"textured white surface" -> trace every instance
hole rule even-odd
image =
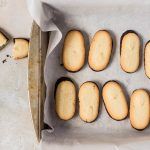
[[[30,115],[28,100],[27,83],[27,58],[20,60],[15,61],[11,58],[5,56],[8,54],[11,55],[13,43],[12,39],[7,46],[7,47],[0,51],[0,108],[0,150],[31,150],[35,149],[36,141]],[[25,0],[0,0],[0,27],[9,33],[11,37],[29,37],[31,28],[32,20],[28,12]],[[6,59],[7,61],[3,65],[2,60]]]

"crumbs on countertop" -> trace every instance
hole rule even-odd
[[[3,60],[2,61],[3,64],[8,61],[5,59]]]
[[[10,58],[12,57],[8,54],[5,56]]]
[[[4,63],[2,64],[6,63],[8,58],[10,58],[12,57],[8,54],[7,54],[5,59],[4,59],[0,62]]]

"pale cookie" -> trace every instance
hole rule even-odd
[[[1,31],[0,34],[0,50],[4,48],[7,44],[8,43],[8,39]]]
[[[96,32],[92,40],[89,52],[88,61],[90,68],[95,71],[100,71],[105,69],[109,63],[109,61],[110,59],[113,46],[113,42],[111,36],[109,32],[105,30],[99,30],[101,31]]]
[[[72,118],[74,116],[76,104],[76,89],[74,84],[71,80],[71,79],[65,77],[61,77],[63,78],[58,79],[55,85],[55,106],[56,112],[60,119],[64,120],[68,120]]]
[[[124,71],[128,73],[132,73],[136,71],[138,69],[140,60],[140,39],[138,35],[133,31],[129,31],[131,30],[127,31],[122,35],[121,40],[120,55],[121,53],[120,59],[120,63],[121,67]]]
[[[16,38],[15,40],[14,38],[14,45],[12,53],[12,57],[15,59],[20,59],[28,56],[29,48],[29,41],[25,39],[20,38]]]
[[[68,32],[65,38],[64,43],[62,57],[63,64],[66,70],[70,71],[71,72],[76,72],[80,70],[83,66],[85,61],[85,51],[84,38],[81,32],[76,30],[72,30]]]
[[[115,81],[108,81],[103,87],[102,92],[102,96],[104,101],[105,107],[110,117],[114,119],[115,120],[122,120],[126,118],[128,114],[128,107],[126,98],[121,86]]]
[[[136,90],[132,93],[130,103],[130,122],[133,128],[137,129],[138,130],[142,130],[146,128],[148,126],[150,117],[150,100],[149,95],[146,91],[142,89],[137,89],[139,90]]]
[[[150,77],[150,41],[148,41],[145,47],[144,58],[144,63],[145,73],[149,79]]]
[[[79,114],[81,119],[86,122],[93,122],[97,117],[99,112],[100,98],[99,90],[98,86],[94,83],[90,81],[83,83],[80,88],[79,91]]]

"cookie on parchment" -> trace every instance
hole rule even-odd
[[[136,71],[138,69],[140,60],[140,39],[138,35],[135,31],[129,30],[124,33],[123,34],[121,38],[120,49],[121,47],[120,52],[120,63],[121,67],[124,71],[128,73],[132,73]]]
[[[86,122],[93,122],[97,117],[99,112],[100,98],[99,90],[98,86],[93,82],[89,81],[84,83],[80,86],[78,97],[79,97],[79,114],[81,119]]]
[[[63,65],[65,69],[71,72],[76,72],[80,70],[84,65],[85,61],[85,51],[84,38],[81,32],[77,30],[72,30],[68,32],[65,38],[63,48],[62,55],[62,59]]]
[[[105,107],[109,115],[112,119],[117,120],[117,121],[122,120],[126,118],[128,114],[128,107],[126,98],[121,86],[120,85],[120,84],[115,81],[108,81],[103,87],[102,92],[102,96],[104,101]]]
[[[91,43],[89,52],[88,61],[90,68],[95,71],[100,71],[105,69],[109,63],[110,58],[111,56],[113,45],[113,41],[109,32],[105,30],[100,30],[96,32],[93,38]]]
[[[148,78],[150,78],[150,41],[148,41],[145,46],[144,53],[144,65],[145,73]]]
[[[55,106],[56,112],[60,119],[64,120],[68,120],[70,119],[74,116],[76,105],[76,88],[74,84],[71,79],[66,77],[61,77],[63,78],[58,79],[55,85]]]
[[[147,91],[142,89],[137,89],[139,90],[136,90],[132,93],[130,103],[130,122],[133,128],[137,129],[138,130],[142,130],[146,128],[149,124],[150,116],[150,100],[149,95]]]

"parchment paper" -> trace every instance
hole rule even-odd
[[[146,0],[145,1],[135,0],[131,1],[127,0],[117,1],[106,0],[104,1],[100,0],[90,1],[78,0],[74,1],[66,0],[62,1],[58,0],[51,0],[36,1],[28,2],[30,12],[32,16],[39,25],[43,31],[52,31],[52,38],[50,38],[48,53],[45,65],[45,72],[44,72],[47,89],[45,105],[44,110],[45,116],[44,120],[52,129],[43,130],[41,145],[43,150],[52,149],[81,149],[85,148],[87,149],[100,148],[112,150],[117,149],[122,150],[129,149],[144,150],[150,149],[150,127],[141,132],[137,131],[131,127],[128,119],[121,121],[113,121],[108,115],[103,105],[102,98],[101,99],[101,105],[98,119],[92,123],[85,123],[79,118],[78,109],[74,118],[69,121],[63,121],[58,118],[55,112],[54,99],[54,86],[57,79],[63,76],[70,77],[75,82],[78,90],[81,84],[86,81],[94,81],[99,85],[100,91],[104,83],[110,80],[117,80],[122,86],[127,97],[128,101],[131,94],[135,89],[142,88],[148,89],[150,92],[150,81],[146,76],[144,72],[143,53],[143,48],[145,44],[150,38],[150,1]],[[97,30],[104,29],[109,30],[113,37],[114,47],[110,63],[106,70],[99,72],[95,72],[90,69],[87,62],[82,70],[76,73],[70,73],[65,70],[61,64],[61,60],[60,58],[64,37],[69,29],[80,29],[84,35],[86,46],[86,52],[88,55],[90,40]],[[120,59],[120,38],[123,32],[130,29],[135,31],[140,35],[142,44],[140,66],[137,72],[130,74],[123,72],[120,66],[119,57]]]

